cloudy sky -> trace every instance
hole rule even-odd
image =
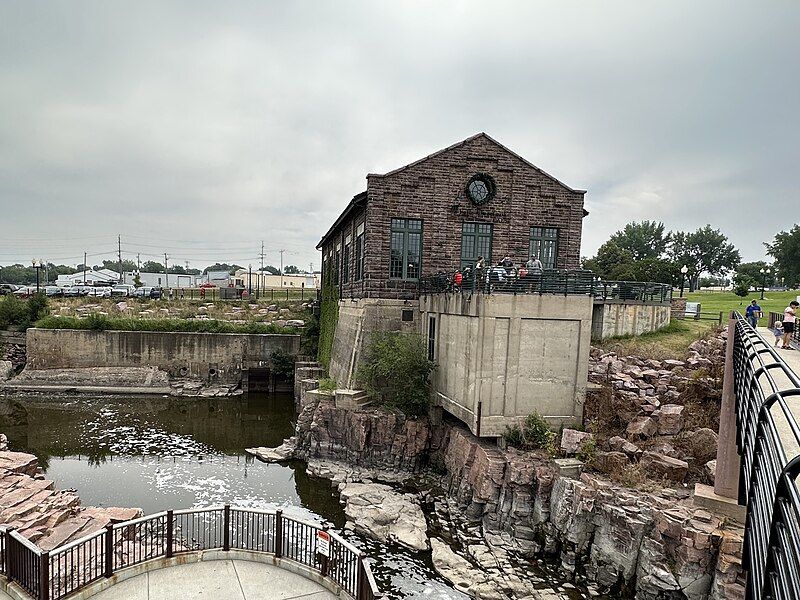
[[[262,239],[269,264],[277,264],[284,248],[286,263],[319,267],[315,243],[352,196],[365,188],[365,173],[387,171],[483,130],[571,186],[588,190],[583,255],[591,255],[610,234],[630,220],[658,219],[672,229],[693,229],[708,222],[722,229],[749,260],[763,258],[763,242],[796,221],[800,92],[800,4],[794,1],[761,3],[679,1],[649,2],[531,2],[332,2],[122,2],[94,1],[0,3],[0,264],[39,258],[76,265],[88,251],[94,264],[112,256],[120,233],[124,257],[161,258],[202,267],[218,259],[256,265]]]

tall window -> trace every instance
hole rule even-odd
[[[473,267],[479,257],[483,256],[487,264],[491,263],[492,231],[492,223],[477,223],[465,222],[462,226],[461,270],[468,266]]]
[[[356,232],[355,249],[355,275],[354,280],[359,281],[363,279],[364,261],[364,223],[361,223],[357,228]]]
[[[530,248],[529,253],[531,258],[536,257],[541,261],[544,269],[551,269],[555,268],[556,264],[558,241],[558,229],[554,228],[532,227],[530,230]]]
[[[340,280],[340,251],[341,247],[338,243],[334,252],[333,263],[333,268],[334,284],[339,286]]]
[[[342,258],[342,266],[341,280],[342,284],[346,284],[349,282],[350,268],[349,270],[350,258],[351,236],[346,236],[344,244]]]
[[[418,279],[420,274],[422,221],[414,219],[391,219],[391,226],[390,278],[407,279]]]

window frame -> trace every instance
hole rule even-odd
[[[540,225],[530,226],[529,241],[529,258],[538,258],[542,263],[544,269],[553,269],[557,268],[557,264],[559,252],[560,232],[560,228]],[[545,247],[550,247],[552,250],[552,259],[551,261],[545,252]],[[538,251],[534,251],[535,246]]]
[[[474,267],[480,253],[480,240],[488,238],[488,251],[483,256],[487,265],[492,263],[492,257],[494,226],[494,222],[463,221],[461,224],[461,237],[460,268],[463,270],[468,265]],[[464,252],[465,246],[464,247],[465,236],[472,238],[472,248],[474,256],[465,258]],[[480,226],[488,226],[488,234],[480,233]],[[466,227],[471,225],[475,227],[473,232],[465,231]]]
[[[348,235],[344,241],[342,252],[341,277],[341,282],[343,285],[350,283],[350,270],[349,266],[350,260],[351,236]]]
[[[364,224],[362,221],[356,228],[356,235],[354,244],[355,262],[355,266],[354,281],[362,281],[364,277],[365,237]]]
[[[424,224],[422,219],[403,217],[390,217],[389,254],[389,279],[401,281],[418,281],[422,271],[423,239],[423,228]],[[411,249],[410,238],[413,235],[418,235],[419,239],[416,250],[417,254],[417,275],[413,277],[408,276],[410,249]],[[394,245],[396,235],[402,236],[401,263],[401,273],[399,276],[394,274],[396,271],[393,264]],[[410,222],[418,223],[420,227],[416,228],[408,227]],[[403,225],[395,225],[401,221]]]

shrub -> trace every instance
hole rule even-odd
[[[49,309],[47,297],[44,293],[39,293],[31,296],[27,302],[29,313],[29,320],[28,324],[35,322],[49,314]]]
[[[214,320],[148,319],[133,317],[112,317],[104,315],[92,314],[84,318],[78,317],[60,317],[46,316],[35,323],[38,328],[49,329],[109,330],[124,331],[196,332],[201,333],[277,334],[284,333],[296,333],[295,328],[282,328],[272,324],[255,323],[237,324]]]
[[[293,356],[279,349],[272,352],[270,357],[274,374],[283,377],[288,380],[294,380],[294,365],[295,361]]]
[[[13,294],[9,294],[0,298],[0,329],[5,329],[11,326],[17,327],[21,329],[26,329],[31,323],[48,314],[48,302],[44,293],[33,294],[25,303]]]
[[[329,268],[326,273],[321,292],[320,316],[319,321],[318,354],[317,352],[318,361],[323,365],[326,370],[329,369],[334,337],[339,315],[338,299],[338,288],[333,282],[332,274],[333,270]]]
[[[394,332],[378,332],[372,334],[365,352],[364,360],[358,372],[358,380],[371,395],[376,397],[383,405],[398,408],[408,415],[421,415],[427,411],[430,401],[430,375],[436,365],[427,358],[427,353],[424,341],[420,335]]]
[[[319,381],[318,389],[321,391],[330,392],[334,392],[338,387],[337,383],[334,379],[328,378],[324,378]]]
[[[523,450],[545,450],[552,454],[555,452],[555,433],[551,430],[549,425],[545,419],[536,412],[531,413],[533,414],[528,415],[522,425],[517,424],[507,429],[504,438],[507,444]]]

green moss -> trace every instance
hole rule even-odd
[[[339,311],[338,302],[339,298],[337,286],[334,284],[330,267],[328,268],[324,277],[321,296],[318,354],[318,359],[325,369],[329,369],[335,332],[338,321]]]
[[[152,319],[142,319],[134,317],[110,317],[106,315],[92,314],[85,318],[75,317],[57,317],[51,316],[45,317],[36,322],[36,327],[44,329],[70,329],[102,331],[106,330],[125,331],[187,332],[210,333],[269,334],[276,334],[297,333],[294,328],[282,328],[272,324],[253,323],[243,324],[235,324],[214,320]]]

